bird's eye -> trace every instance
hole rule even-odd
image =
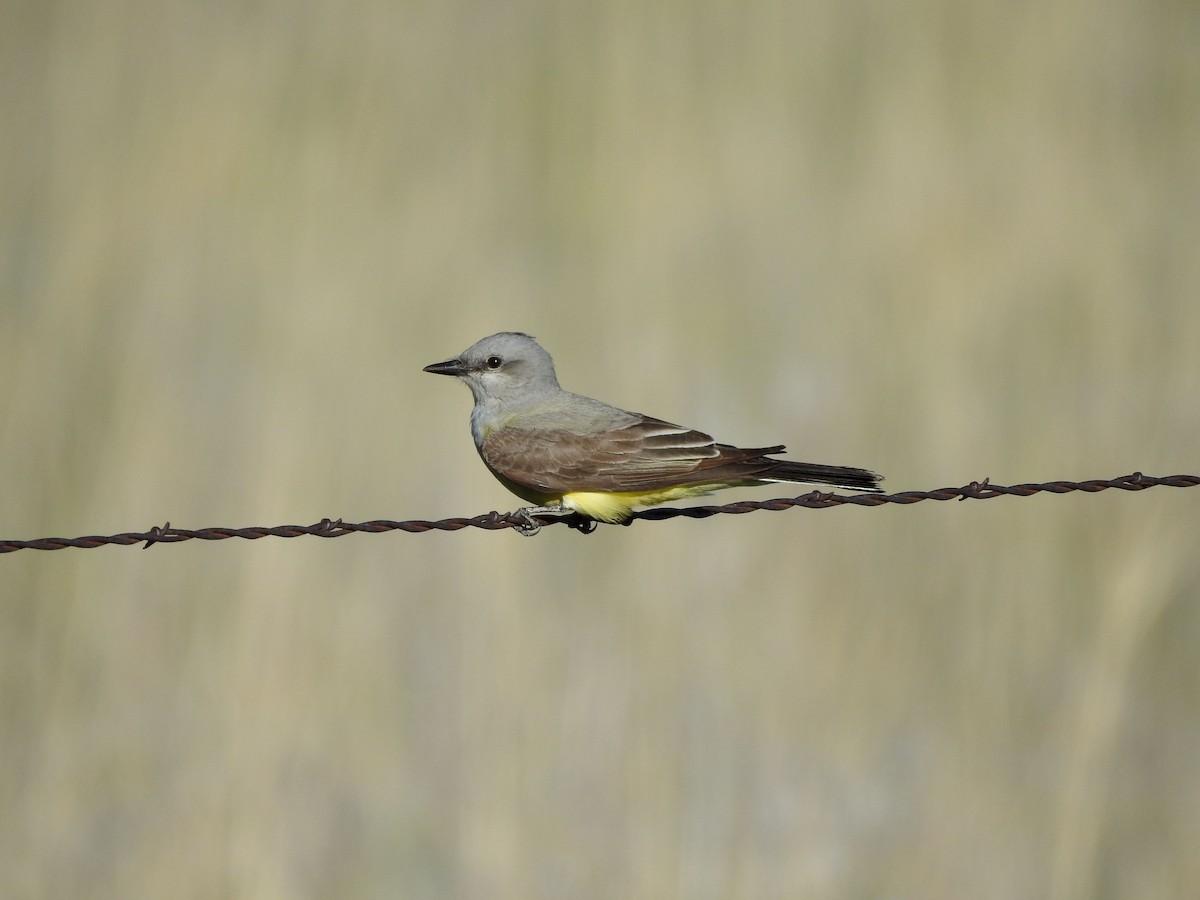
[[[487,367],[491,369],[496,369],[502,366],[502,359],[498,356],[493,355],[487,358],[486,363]]]

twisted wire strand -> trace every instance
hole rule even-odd
[[[538,514],[531,516],[519,510],[511,513],[492,512],[468,518],[449,518],[438,520],[375,520],[357,523],[325,518],[312,525],[285,525],[266,527],[180,529],[167,524],[152,527],[149,531],[67,538],[54,537],[29,540],[0,540],[0,554],[26,549],[58,550],[70,547],[88,549],[109,545],[129,546],[142,543],[144,549],[159,544],[198,540],[214,541],[235,538],[255,540],[267,537],[293,538],[303,536],[333,538],[355,533],[457,531],[467,528],[490,530],[515,529],[530,536],[546,525],[561,524],[588,534],[597,524],[578,515],[555,516]],[[1122,477],[1077,482],[1057,481],[1006,486],[991,483],[989,478],[960,487],[948,487],[927,491],[907,491],[890,494],[836,494],[814,491],[795,497],[689,507],[656,507],[635,512],[626,525],[639,521],[660,521],[681,517],[700,519],[722,514],[742,514],[762,510],[779,511],[794,508],[825,509],[846,505],[877,507],[889,504],[907,505],[928,500],[985,500],[1004,496],[1027,497],[1041,493],[1064,494],[1074,492],[1096,493],[1107,490],[1139,491],[1158,486],[1182,488],[1200,486],[1199,475],[1150,476],[1137,472]]]

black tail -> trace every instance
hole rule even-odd
[[[774,465],[756,474],[756,477],[766,481],[775,481],[823,484],[842,488],[867,492],[882,492],[877,483],[883,481],[882,476],[864,469],[780,460]]]

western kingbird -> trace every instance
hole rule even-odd
[[[485,465],[512,493],[538,506],[525,512],[562,515],[577,512],[592,520],[615,523],[628,519],[636,507],[707,494],[717,489],[780,482],[811,483],[877,493],[880,476],[865,469],[806,463],[770,458],[786,449],[783,445],[748,449],[717,443],[709,435],[571,393],[559,386],[552,357],[527,333],[503,332],[482,339],[451,360],[426,366],[424,372],[459,377],[471,390],[475,400],[470,422],[475,445]]]

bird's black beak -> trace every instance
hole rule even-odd
[[[467,368],[460,359],[455,358],[442,362],[428,365],[423,368],[424,372],[435,374],[453,376],[460,376],[466,373]]]

